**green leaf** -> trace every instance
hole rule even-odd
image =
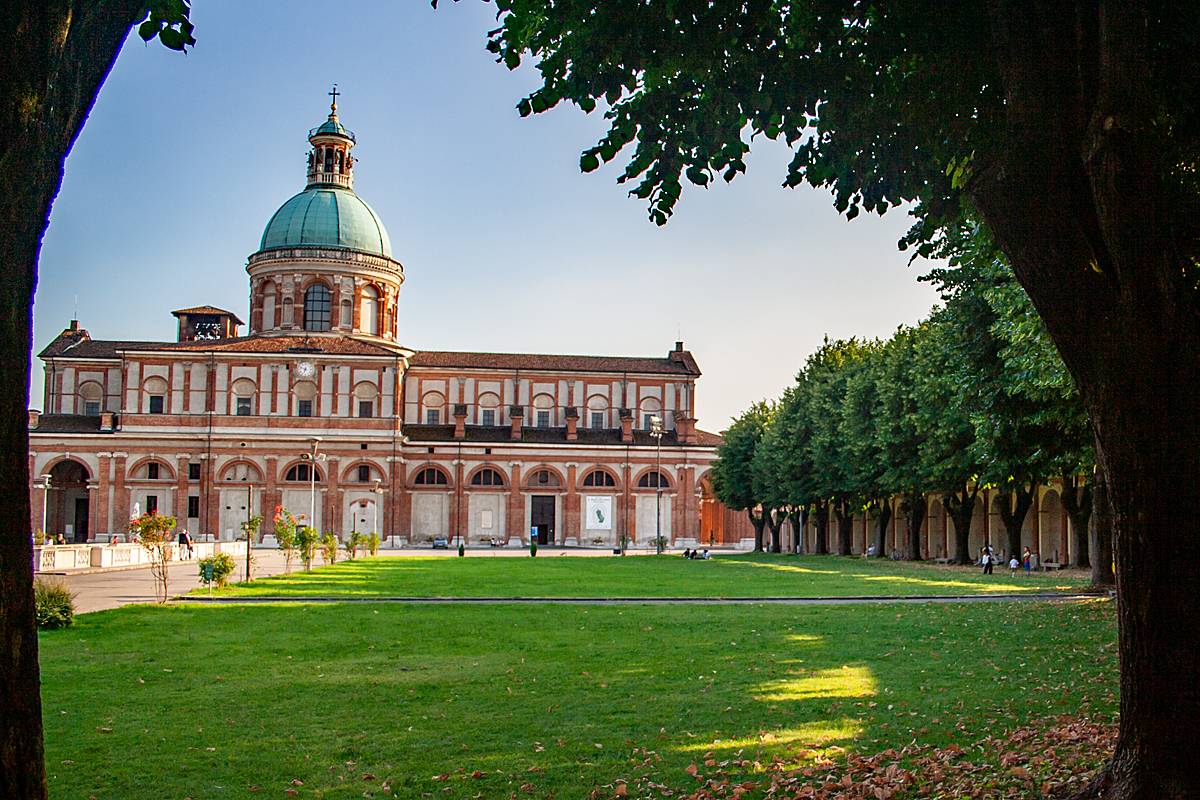
[[[583,154],[580,160],[580,168],[582,172],[589,173],[597,169],[600,163],[594,152],[588,152]]]

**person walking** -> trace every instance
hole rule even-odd
[[[990,544],[985,543],[982,556],[983,570],[984,573],[989,575],[994,574],[994,556]]]
[[[186,558],[190,560],[193,556],[194,551],[193,550],[192,540],[189,532],[185,530],[182,530],[179,535],[180,544],[181,550],[186,550]]]

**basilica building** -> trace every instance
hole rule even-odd
[[[380,218],[353,190],[355,136],[338,120],[336,104],[326,121],[311,131],[306,187],[275,211],[247,265],[250,301],[247,317],[206,305],[174,311],[179,331],[174,343],[95,340],[75,321],[39,354],[44,364],[44,412],[29,412],[32,526],[69,542],[105,542],[124,533],[135,511],[173,515],[199,542],[237,539],[248,515],[262,514],[268,536],[276,507],[283,507],[321,531],[379,533],[388,546],[424,546],[439,536],[476,545],[618,546],[623,537],[633,546],[651,546],[658,531],[673,545],[736,541],[747,527],[712,498],[706,475],[720,437],[697,429],[694,408],[699,367],[680,341],[660,358],[415,351],[396,340],[404,271]]]

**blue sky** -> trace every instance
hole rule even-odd
[[[357,134],[355,190],[381,215],[406,274],[399,327],[402,344],[418,349],[664,356],[679,334],[704,370],[697,394],[698,426],[717,431],[755,400],[779,395],[823,337],[882,336],[925,316],[938,299],[918,278],[929,264],[908,262],[895,246],[910,220],[899,212],[847,222],[835,213],[828,193],[780,188],[789,154],[782,146],[755,140],[747,174],[707,190],[686,189],[672,221],[662,229],[647,221],[645,204],[616,184],[623,159],[585,176],[578,169],[579,154],[603,135],[603,118],[566,106],[522,120],[513,107],[538,81],[530,65],[511,73],[483,49],[496,7],[478,0],[446,1],[435,12],[425,0],[348,0],[344,3],[195,0],[196,48],[185,56],[130,38],[71,154],[43,247],[35,306],[35,353],[68,325],[77,295],[79,323],[98,339],[174,340],[173,309],[209,303],[246,316],[249,295],[245,266],[274,210],[304,186],[305,134],[327,116],[330,85],[338,83],[340,120]],[[40,362],[35,362],[31,407],[40,408]]]

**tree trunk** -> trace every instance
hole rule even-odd
[[[1016,556],[1020,559],[1022,555],[1022,532],[1025,519],[1032,505],[1034,495],[1038,485],[1036,481],[1031,481],[1028,491],[1019,483],[1010,491],[1002,495],[1004,501],[998,504],[999,512],[1006,529],[1008,544],[1007,554],[1009,558]]]
[[[991,0],[994,50],[1005,98],[1006,140],[981,159],[966,188],[1043,320],[1078,387],[1097,438],[1097,464],[1108,483],[1109,502],[1096,505],[1101,516],[1111,507],[1118,602],[1120,677],[1120,731],[1113,759],[1082,795],[1115,800],[1170,800],[1200,797],[1200,773],[1194,762],[1200,739],[1200,575],[1200,517],[1184,512],[1200,501],[1200,335],[1191,232],[1196,190],[1163,160],[1170,137],[1157,102],[1165,78],[1151,69],[1150,10],[1140,0],[1098,0],[1064,9],[1044,0]],[[1092,550],[1093,564],[1109,561],[1099,546]]]
[[[889,498],[872,503],[872,517],[875,524],[875,558],[888,558],[886,545],[887,529],[893,514],[891,499]]]
[[[830,510],[829,501],[820,501],[815,503],[812,514],[815,528],[815,539],[814,554],[821,555],[828,554],[828,526]]]
[[[1085,482],[1081,475],[1063,475],[1063,491],[1061,497],[1064,508],[1070,521],[1072,532],[1072,550],[1070,566],[1077,569],[1090,567],[1089,548],[1089,539],[1091,534],[1089,522],[1092,516],[1093,493],[1091,484]]]
[[[0,797],[24,800],[46,797],[37,636],[34,618],[28,460],[28,383],[30,372],[32,304],[37,262],[51,204],[61,185],[64,162],[132,24],[137,21],[142,3],[99,0],[89,3],[60,0],[10,0],[0,6],[0,121],[6,133],[0,145],[0,326],[0,373],[5,377],[0,393],[0,651],[0,776]]]
[[[771,539],[770,548],[770,552],[775,553],[781,553],[781,528],[785,516],[783,512],[773,508],[770,512],[765,512],[766,522],[770,530]]]
[[[928,501],[924,493],[915,492],[906,495],[902,503],[902,510],[906,517],[906,538],[907,542],[905,556],[905,560],[916,561],[923,561],[920,543],[921,529],[928,511]]]
[[[850,500],[846,499],[834,500],[833,509],[838,528],[838,554],[844,556],[851,556],[852,548],[853,514]]]
[[[1113,565],[1113,515],[1107,482],[1099,475],[1092,496],[1093,506],[1091,535],[1095,544],[1094,549],[1095,557],[1092,569],[1090,588],[1107,591],[1115,585]]]
[[[975,563],[970,551],[969,539],[980,487],[976,484],[973,488],[964,484],[958,491],[946,494],[943,503],[955,528],[955,555],[952,563],[969,566]]]
[[[807,507],[793,508],[790,515],[790,519],[792,523],[793,535],[793,550],[796,554],[800,554],[804,553],[804,531],[808,515]]]
[[[763,552],[764,534],[764,527],[766,523],[766,513],[765,511],[756,515],[753,509],[747,510],[747,512],[754,529],[754,540],[755,538],[754,552]]]

